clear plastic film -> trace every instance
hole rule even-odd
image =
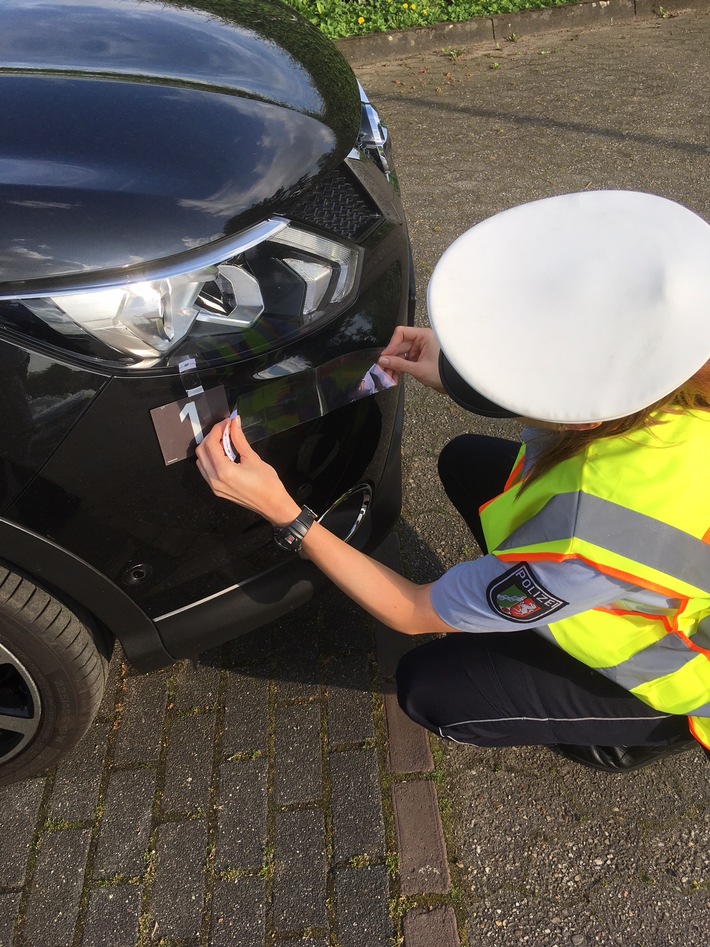
[[[343,355],[317,367],[308,367],[302,363],[285,363],[269,370],[272,376],[281,369],[283,374],[239,397],[236,408],[241,418],[242,428],[249,442],[253,443],[301,424],[324,416],[328,413],[346,405],[394,387],[397,383],[376,364],[382,349],[367,349]]]

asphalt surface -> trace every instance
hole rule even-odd
[[[610,777],[567,764],[544,749],[478,750],[432,740],[398,716],[391,693],[397,651],[413,643],[383,630],[334,592],[287,619],[215,652],[152,675],[137,676],[116,657],[101,712],[76,754],[50,774],[0,792],[0,947],[195,947],[291,945],[314,947],[472,947],[479,945],[620,945],[624,947],[706,947],[710,940],[709,766],[695,753],[625,777]],[[710,74],[710,16],[701,8],[683,12],[615,2],[441,29],[399,39],[347,45],[360,78],[390,126],[413,240],[420,298],[437,257],[453,239],[476,221],[516,203],[565,191],[612,187],[649,190],[678,200],[710,219]],[[435,473],[437,452],[452,435],[471,429],[516,436],[513,424],[477,422],[434,393],[409,385],[405,441],[405,507],[397,539],[383,553],[415,580],[428,581],[477,549],[441,492]],[[511,343],[501,326],[501,355]]]

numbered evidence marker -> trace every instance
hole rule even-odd
[[[224,388],[220,386],[184,399],[167,404],[151,410],[151,416],[163,456],[165,464],[170,465],[193,455],[196,447],[216,422],[224,419],[230,413]]]

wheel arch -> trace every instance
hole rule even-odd
[[[155,624],[130,597],[94,567],[53,541],[0,516],[0,557],[10,568],[15,567],[40,584],[71,608],[74,603],[94,617],[106,631],[120,643],[129,661],[140,671],[148,671],[171,664],[175,658],[165,649]]]

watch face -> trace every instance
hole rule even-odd
[[[290,551],[298,552],[300,549],[303,539],[316,518],[314,513],[309,508],[304,506],[299,515],[292,523],[287,526],[274,529],[274,540],[280,547]]]
[[[299,551],[302,542],[302,538],[291,531],[291,527],[286,527],[274,532],[274,539],[277,545],[288,551]]]

